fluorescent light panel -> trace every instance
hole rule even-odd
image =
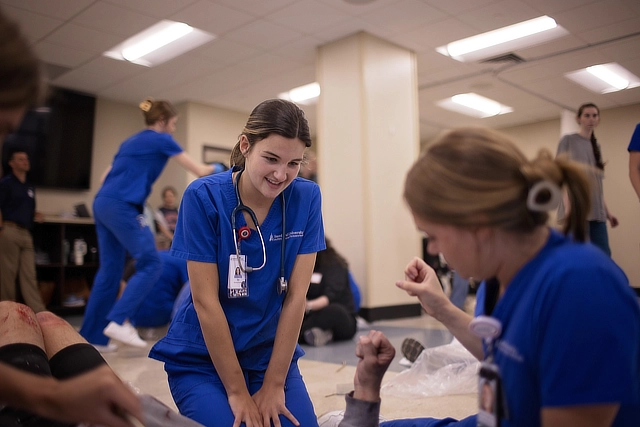
[[[540,17],[529,20],[449,43],[436,49],[440,53],[462,62],[469,62],[488,58],[515,50],[533,46],[568,34],[567,30],[557,25],[554,19],[545,15]]]
[[[616,63],[609,63],[605,64],[600,64],[588,67],[583,69],[570,72],[565,74],[565,77],[596,93],[604,94],[637,87],[640,86],[640,79],[620,65]]]
[[[509,113],[513,111],[511,107],[501,104],[498,102],[474,93],[465,93],[452,96],[451,98],[447,98],[437,102],[437,105],[448,110],[474,117],[483,118]]]
[[[300,104],[307,105],[313,103],[320,94],[320,85],[316,82],[312,83],[295,88],[287,92],[280,93],[278,97],[282,99],[286,99]]]
[[[215,35],[203,31],[192,27],[184,23],[166,20],[162,20],[156,24],[137,34],[106,52],[102,55],[119,60],[125,60],[137,64],[151,67],[167,61],[214,39]]]

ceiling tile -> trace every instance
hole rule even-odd
[[[315,65],[317,54],[317,48],[323,43],[319,39],[309,36],[305,36],[294,41],[283,45],[272,50],[272,52],[281,56],[295,60],[299,63],[310,65]]]
[[[214,0],[216,3],[224,5],[237,10],[243,11],[255,17],[264,16],[274,12],[284,7],[285,7],[293,4],[300,0],[270,0],[266,1],[246,0]]]
[[[52,18],[41,14],[32,12],[24,9],[8,6],[4,6],[3,9],[7,15],[19,25],[24,33],[31,42],[37,42],[60,26],[65,23],[61,20]]]
[[[408,42],[412,40],[418,44],[420,51],[429,50],[435,51],[435,48],[445,45],[448,43],[476,34],[478,31],[471,26],[457,19],[452,18],[448,18],[441,21],[428,24],[404,32],[399,35],[394,35],[395,39],[406,40]]]
[[[289,69],[304,65],[295,61],[281,57],[271,53],[266,52],[254,56],[237,64],[238,67],[250,70],[259,75],[261,80],[268,76],[281,73]]]
[[[253,45],[265,49],[276,48],[303,36],[304,34],[278,25],[264,20],[258,20],[248,25],[241,26],[225,35],[230,40],[249,45]]]
[[[122,41],[120,37],[90,28],[78,25],[73,23],[69,23],[50,34],[44,41],[97,54],[101,54],[105,51],[114,46]]]
[[[636,41],[636,44],[640,38],[640,34],[638,34],[638,29],[640,29],[640,14],[635,16],[607,25],[594,29],[577,33],[578,37],[579,37],[590,44],[599,43],[607,43],[614,40],[618,40],[624,38],[630,38]],[[632,37],[627,37],[631,34],[637,34]]]
[[[71,71],[54,80],[52,83],[59,86],[75,89],[92,93],[98,93],[103,89],[117,82],[144,72],[146,67],[140,66],[123,61],[119,61],[104,57],[100,57]]]
[[[398,0],[376,0],[369,3],[357,4],[348,3],[344,0],[316,0],[319,2],[333,7],[340,10],[349,15],[354,16],[360,16],[368,13],[374,10],[389,6],[398,2]]]
[[[482,8],[458,14],[457,18],[470,26],[478,29],[480,33],[493,30],[527,20],[541,16],[539,11],[518,0],[502,0],[497,2],[489,4]]]
[[[426,3],[435,7],[442,11],[449,13],[451,15],[456,15],[473,10],[481,8],[499,1],[500,0],[475,0],[471,1],[467,0],[426,0]]]
[[[173,88],[203,77],[223,68],[223,65],[204,57],[199,57],[187,54],[180,57],[144,71],[144,72],[119,82],[107,88],[103,89],[101,93],[108,97],[115,98],[124,97],[128,93],[136,94],[135,99],[142,99],[146,96],[155,96],[156,93]]]
[[[354,34],[363,31],[383,39],[387,38],[392,33],[388,29],[380,27],[375,24],[365,21],[360,18],[353,18],[348,21],[343,22],[337,25],[316,32],[314,36],[322,40],[322,44],[333,42]]]
[[[235,64],[258,53],[262,50],[252,46],[234,42],[226,39],[223,37],[213,40],[213,41],[191,51],[190,54],[205,57],[223,65],[230,65]]]
[[[251,22],[255,19],[252,15],[218,4],[208,1],[199,1],[179,11],[171,16],[172,20],[183,22],[205,31],[221,36],[233,29]]]
[[[305,34],[311,34],[315,32],[338,24],[347,21],[351,18],[346,16],[338,10],[319,2],[310,0],[302,0],[265,16],[266,20],[270,21],[282,26],[294,29]]]
[[[118,6],[103,2],[97,2],[85,10],[73,19],[73,23],[115,35],[123,36],[123,39],[131,36],[149,27],[158,22],[158,19]]]
[[[584,6],[602,0],[558,0],[522,0],[523,2],[545,14],[555,18],[554,14],[555,14]]]
[[[556,22],[574,34],[586,32],[595,29],[607,26],[623,21],[636,14],[630,7],[617,0],[608,0],[593,3],[554,15]]]
[[[57,0],[53,1],[49,0],[45,1],[41,0],[0,0],[0,4],[6,5],[10,5],[34,12],[43,15],[63,20],[66,20],[70,19],[96,1],[94,0]]]
[[[402,0],[391,5],[377,9],[361,16],[362,19],[375,25],[385,28],[392,33],[396,33],[413,29],[435,22],[443,20],[448,16],[445,13],[419,0]]]
[[[47,42],[41,42],[35,45],[35,50],[39,57],[45,62],[61,66],[70,67],[76,67],[89,60],[95,57],[95,53],[75,49]]]
[[[142,13],[144,15],[154,17],[158,19],[164,19],[199,0],[182,0],[178,1],[174,0],[107,0],[107,2],[119,6]]]

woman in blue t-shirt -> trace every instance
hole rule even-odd
[[[308,123],[302,110],[293,103],[282,100],[266,100],[253,110],[231,155],[232,169],[194,181],[183,194],[171,254],[187,260],[191,292],[176,314],[166,336],[151,349],[150,357],[164,362],[173,398],[182,414],[207,426],[226,427],[246,425],[318,426],[314,409],[296,362],[304,353],[296,343],[304,313],[306,296],[317,252],[325,248],[320,191],[316,183],[297,177],[307,147],[311,145]]]
[[[153,235],[145,219],[143,209],[152,186],[171,157],[183,167],[198,176],[210,175],[214,166],[194,162],[170,135],[176,130],[177,112],[169,102],[147,99],[139,105],[144,114],[146,129],[130,137],[122,143],[111,164],[104,173],[101,187],[95,197],[93,207],[98,243],[100,265],[93,284],[80,333],[90,343],[105,351],[112,351],[116,348],[114,344],[107,345],[110,338],[129,345],[144,347],[147,343],[141,339],[128,319],[134,315],[162,270]],[[117,300],[127,252],[136,260],[136,272],[131,278],[121,297]]]

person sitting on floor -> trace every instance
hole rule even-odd
[[[299,336],[299,342],[314,346],[322,346],[331,341],[350,340],[355,334],[357,329],[356,312],[353,294],[351,288],[350,275],[347,262],[335,249],[331,244],[329,240],[325,238],[327,248],[317,253],[315,266],[306,298],[306,310]]]

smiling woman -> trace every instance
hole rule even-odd
[[[205,425],[248,425],[317,426],[314,409],[298,368],[298,360],[303,353],[297,342],[316,253],[325,248],[320,192],[317,184],[297,177],[306,148],[311,145],[308,123],[301,109],[289,101],[275,99],[265,101],[254,108],[231,154],[231,170],[193,181],[184,193],[171,254],[187,260],[192,293],[181,306],[166,336],[151,349],[150,357],[164,361],[172,394],[181,413]],[[189,347],[184,346],[184,337],[189,337]]]

